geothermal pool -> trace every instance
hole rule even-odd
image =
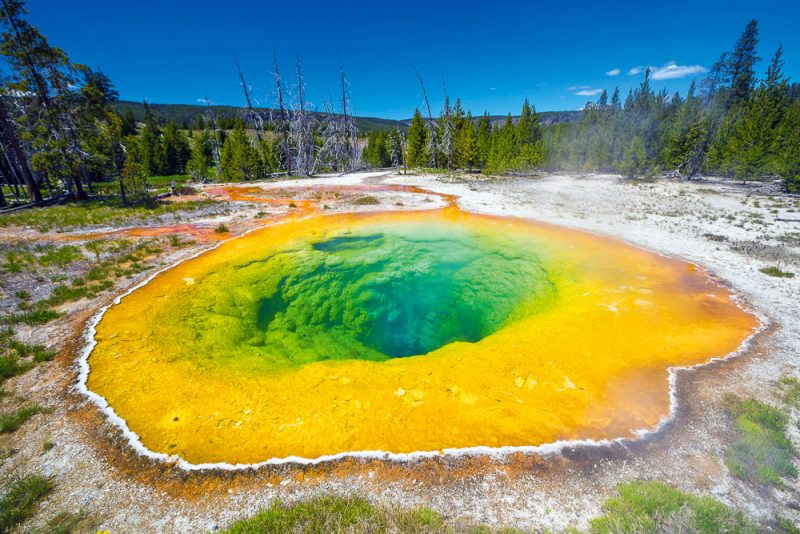
[[[103,397],[147,449],[194,463],[247,464],[288,457],[312,458],[361,451],[415,452],[476,447],[531,446],[562,440],[630,437],[662,420],[670,411],[668,367],[695,365],[735,351],[757,326],[757,319],[737,306],[729,292],[695,266],[592,234],[521,220],[471,214],[451,207],[432,211],[329,215],[288,221],[251,232],[163,272],[107,310],[95,329],[96,344],[89,356],[88,389]]]

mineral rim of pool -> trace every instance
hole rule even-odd
[[[700,364],[735,351],[757,326],[758,320],[737,305],[731,292],[694,265],[591,234],[528,221],[465,213],[454,207],[424,212],[331,215],[295,220],[260,229],[165,271],[106,311],[96,328],[96,345],[89,358],[88,388],[103,397],[148,449],[196,463],[253,463],[292,456],[310,458],[356,451],[414,452],[481,446],[532,446],[563,440],[632,437],[637,430],[656,426],[670,411],[668,367]]]

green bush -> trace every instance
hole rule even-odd
[[[626,532],[637,533],[687,532],[715,534],[722,532],[731,533],[754,533],[758,530],[740,513],[734,511],[711,497],[690,495],[658,481],[634,481],[621,484],[616,488],[620,496],[609,499],[603,506],[603,515],[590,521],[590,532],[597,534],[606,534]]]
[[[775,266],[771,266],[769,267],[765,267],[759,270],[763,273],[773,277],[782,278],[793,278],[795,275],[791,272],[783,271],[779,268]]]
[[[800,380],[794,377],[784,376],[778,380],[779,395],[783,403],[789,406],[800,410]]]
[[[788,417],[779,409],[754,399],[729,399],[727,403],[728,410],[735,416],[740,435],[734,445],[726,451],[725,464],[734,476],[751,482],[783,486],[782,477],[796,477],[798,473],[792,462],[796,452],[787,434]]]
[[[377,205],[381,203],[376,197],[372,196],[364,196],[358,198],[353,201],[353,204],[358,205]]]

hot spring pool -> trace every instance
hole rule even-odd
[[[758,322],[731,300],[732,295],[694,266],[590,234],[518,220],[476,215],[449,208],[427,212],[323,216],[281,223],[251,233],[169,269],[109,308],[97,325],[87,388],[103,397],[147,449],[196,463],[253,463],[291,456],[309,458],[359,451],[413,452],[458,448],[538,445],[559,440],[621,437],[656,424],[669,412],[667,368],[695,364],[734,351]]]

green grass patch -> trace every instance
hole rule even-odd
[[[0,415],[0,433],[10,433],[15,431],[21,427],[28,419],[41,412],[41,408],[36,404],[32,404],[18,409],[14,412],[7,414]]]
[[[103,225],[121,225],[130,224],[136,221],[144,221],[161,215],[195,211],[218,203],[208,200],[174,203],[152,201],[136,204],[126,205],[115,199],[104,201],[94,200],[40,208],[32,208],[8,214],[0,215],[0,226],[25,226],[34,228],[42,232],[54,230],[64,231],[74,228]]]
[[[775,266],[765,267],[760,269],[760,273],[761,272],[770,276],[780,278],[792,278],[796,275],[791,272],[784,271],[779,268]]]
[[[33,534],[69,534],[75,532],[90,532],[94,530],[91,523],[87,525],[87,518],[86,514],[80,511],[77,513],[62,511],[47,522],[45,528],[33,531]]]
[[[784,376],[778,380],[778,393],[781,400],[787,406],[800,410],[800,380],[794,377]]]
[[[798,473],[792,462],[796,452],[787,434],[788,417],[779,409],[754,399],[741,399],[730,396],[726,401],[726,407],[736,418],[736,422],[740,435],[734,445],[726,451],[725,464],[734,476],[747,481],[778,486],[783,486],[782,477],[795,478]]]
[[[37,308],[25,311],[21,313],[10,315],[5,318],[5,322],[8,324],[24,324],[34,326],[45,324],[61,316],[62,314],[53,310],[41,308]]]
[[[18,273],[25,270],[36,261],[36,256],[31,251],[22,249],[24,250],[9,250],[4,255],[4,262],[2,266],[3,270],[9,273]]]
[[[757,533],[757,528],[740,513],[734,511],[711,497],[690,495],[658,481],[633,481],[617,485],[618,496],[607,500],[603,507],[603,515],[590,521],[590,532],[597,534],[607,534],[624,532],[639,533],[687,532],[715,534],[722,532],[731,533]]]
[[[43,266],[49,266],[64,267],[70,264],[83,259],[83,255],[78,247],[69,245],[58,247],[54,247],[37,258],[38,262]]]
[[[0,499],[0,532],[11,532],[13,528],[33,515],[37,504],[53,490],[53,484],[49,479],[37,476],[12,479],[3,489]]]
[[[377,205],[381,203],[376,197],[372,196],[364,196],[358,198],[353,201],[353,204],[358,205]]]
[[[0,381],[16,376],[25,372],[32,368],[36,362],[37,363],[50,360],[55,356],[55,352],[47,350],[43,345],[31,345],[20,342],[14,338],[12,329],[7,328],[0,330]],[[20,361],[25,359],[33,361]]]
[[[293,505],[276,503],[249,519],[235,523],[227,532],[234,534],[251,534],[273,532],[397,532],[414,533],[443,532],[447,530],[443,518],[435,511],[425,508],[419,508],[411,510],[395,510],[373,505],[363,498],[355,496],[345,497],[321,496]]]
[[[34,366],[29,363],[20,363],[16,357],[12,355],[4,355],[0,357],[0,381],[22,374],[32,368]]]

